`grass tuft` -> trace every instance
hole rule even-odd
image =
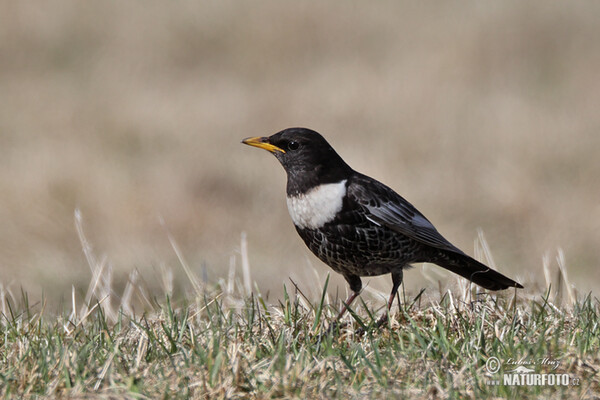
[[[600,358],[597,351],[600,345],[599,300],[589,295],[570,306],[556,306],[549,300],[549,291],[542,296],[526,299],[503,295],[479,294],[475,301],[466,301],[449,291],[423,307],[416,305],[423,292],[408,300],[408,305],[390,313],[390,323],[379,329],[375,328],[376,317],[381,311],[364,302],[355,308],[335,334],[325,334],[337,312],[335,305],[325,303],[327,279],[322,295],[316,304],[307,301],[294,286],[294,290],[284,287],[284,299],[276,305],[267,305],[260,295],[240,295],[235,300],[219,288],[207,289],[192,302],[175,303],[166,295],[158,308],[134,317],[122,309],[113,320],[98,301],[78,323],[71,323],[72,309],[57,316],[45,315],[43,304],[30,304],[25,292],[19,301],[9,297],[3,299],[0,377],[0,395],[5,398],[12,397],[101,395],[146,398],[316,397],[321,398],[355,397],[383,398],[388,396],[470,398],[492,397],[553,398],[572,396],[591,399],[600,389]],[[515,386],[489,384],[516,368],[518,360],[539,374],[568,374],[568,386]],[[501,361],[500,370],[493,374],[487,370],[486,363],[491,356]],[[365,327],[364,335],[354,334],[358,327]]]

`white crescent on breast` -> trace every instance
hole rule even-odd
[[[335,218],[336,214],[342,209],[343,203],[343,199],[346,194],[346,179],[337,183],[323,184],[316,187],[303,194],[296,196],[288,196],[287,199],[288,210],[294,224],[299,227],[305,229],[316,229],[321,227]]]

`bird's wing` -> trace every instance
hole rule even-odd
[[[465,254],[453,245],[439,233],[430,221],[424,216],[411,204],[390,188],[379,182],[362,174],[356,174],[348,186],[347,192],[348,198],[364,211],[370,221],[378,225],[383,226],[427,245],[437,248],[463,254]]]

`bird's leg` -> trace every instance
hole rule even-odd
[[[360,293],[362,289],[362,282],[359,276],[355,275],[344,275],[344,277],[348,283],[352,292],[345,302],[336,319],[339,320],[346,312],[348,307],[355,299]]]
[[[348,307],[355,299],[359,294],[361,292],[355,292],[353,291],[343,304],[343,305],[339,313],[336,318],[336,321],[340,320],[342,317],[346,312]]]
[[[352,292],[343,304],[342,307],[335,320],[330,326],[328,330],[330,332],[337,327],[340,320],[346,312],[351,303],[358,297],[362,288],[362,282],[359,276],[355,275],[344,275],[344,277],[348,283]]]
[[[394,299],[402,282],[403,278],[403,269],[399,269],[401,270],[392,272],[392,279],[393,285],[389,299],[387,305],[387,310],[377,322],[377,328],[387,322],[389,313],[393,304]]]

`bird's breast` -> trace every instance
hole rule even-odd
[[[318,229],[335,218],[338,212],[342,210],[344,197],[346,194],[346,179],[336,183],[321,184],[311,189],[305,193],[297,195],[291,195],[287,197],[288,210],[294,224],[298,227],[304,229]]]

